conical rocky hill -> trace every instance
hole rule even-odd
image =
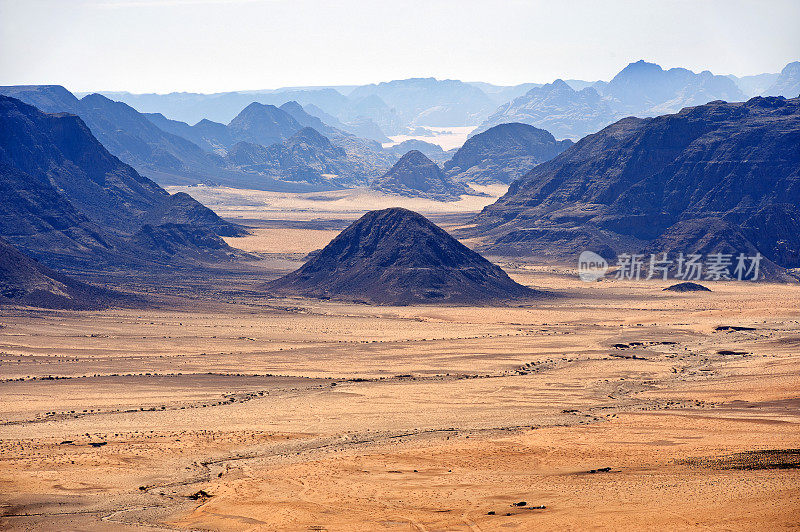
[[[297,271],[269,283],[267,288],[274,294],[359,301],[380,304],[445,303],[450,304],[485,304],[538,297],[540,293],[515,282],[500,268],[465,246],[420,214],[401,208],[370,211],[346,229]]]
[[[383,192],[412,197],[421,197],[443,201],[451,201],[458,200],[461,195],[473,193],[467,186],[457,183],[445,175],[440,168],[420,151],[412,150],[407,153],[387,172],[372,183],[372,188]]]

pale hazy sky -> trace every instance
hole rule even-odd
[[[0,84],[59,83],[74,91],[119,90],[142,92],[196,91],[207,92],[303,85],[357,84],[420,76],[509,84],[551,81],[556,78],[609,79],[629,62],[642,58],[669,67],[681,66],[698,71],[740,75],[779,71],[787,62],[800,59],[800,0],[617,0],[611,1],[433,0],[0,0]]]

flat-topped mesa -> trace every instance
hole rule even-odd
[[[369,212],[348,227],[297,271],[269,283],[267,287],[272,294],[367,302],[377,304],[401,304],[430,303],[480,305],[533,299],[543,294],[515,282],[500,268],[465,246],[420,214],[402,208],[392,208]]]
[[[459,199],[461,195],[475,193],[465,185],[457,183],[445,175],[439,167],[421,152],[417,150],[412,150],[407,153],[388,171],[372,183],[371,187],[382,192],[390,193],[413,197],[420,197],[444,201],[454,201]]]

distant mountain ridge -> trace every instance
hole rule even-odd
[[[0,94],[6,94],[42,108],[45,112],[68,112],[81,116],[93,133],[112,153],[144,174],[165,185],[206,183],[227,185],[232,187],[284,191],[304,191],[319,190],[319,186],[281,180],[261,174],[244,172],[228,166],[224,158],[225,150],[237,141],[272,144],[283,142],[304,127],[291,114],[274,106],[254,103],[248,106],[228,125],[204,120],[193,126],[166,118],[160,114],[144,115],[124,103],[116,102],[97,94],[88,95],[79,100],[61,86],[12,86],[0,88]],[[345,147],[354,166],[362,168],[369,175],[379,175],[397,159],[381,150],[380,145],[331,128],[326,129],[335,132],[337,142]]]
[[[796,61],[786,65],[770,88],[766,90],[765,95],[782,96],[789,98],[795,98],[800,96],[800,61]]]
[[[613,122],[627,116],[648,117],[676,112],[685,107],[701,105],[713,100],[742,101],[747,98],[731,78],[713,74],[707,71],[696,73],[682,68],[662,69],[659,65],[640,60],[628,65],[608,82],[599,82],[577,91],[560,79],[550,84],[531,89],[528,93],[498,108],[473,134],[479,133],[497,124],[508,122],[521,122],[545,129],[556,137],[577,140],[588,134],[593,133]]]
[[[441,126],[464,126],[474,123],[491,110],[495,103],[485,93],[476,86],[456,80],[438,80],[434,78],[412,78],[362,86],[355,89],[350,94],[350,98],[378,97],[387,104],[397,110],[403,120],[410,126],[426,125]]]
[[[644,117],[676,112],[683,107],[703,104],[713,100],[740,101],[755,95],[782,95],[795,98],[791,81],[775,85],[780,75],[776,73],[737,77],[715,75],[707,71],[696,73],[684,68],[663,69],[658,65],[641,60],[628,65],[609,81],[559,80],[550,84],[532,83],[504,86],[483,82],[467,82],[429,78],[410,78],[358,86],[285,88],[281,89],[204,94],[191,93],[139,94],[108,92],[102,94],[126,103],[144,113],[161,113],[164,117],[195,125],[203,119],[226,124],[250,103],[278,106],[294,101],[327,124],[343,131],[380,142],[388,142],[387,137],[408,132],[418,126],[454,126],[481,125],[477,133],[499,123],[522,122],[548,130],[558,138],[578,139],[626,116]],[[548,94],[555,89],[560,90],[562,81],[578,95]],[[201,139],[191,138],[205,149]],[[792,63],[786,66],[792,72]]]
[[[280,180],[302,182],[334,189],[352,185],[356,183],[366,183],[372,170],[359,161],[351,159],[343,148],[333,145],[330,140],[311,127],[305,127],[283,142],[265,147],[261,145],[247,142],[238,142],[229,149],[225,158],[229,165],[244,171],[255,172]]]
[[[51,267],[92,268],[102,265],[186,264],[204,256],[214,260],[227,260],[236,253],[219,237],[246,235],[244,228],[225,221],[186,194],[170,195],[155,183],[144,177],[112,155],[102,146],[79,117],[65,113],[47,114],[16,99],[0,96],[0,192],[4,199],[0,204],[0,234],[21,251]],[[134,236],[147,227],[156,229],[170,225],[173,238],[181,234],[203,235],[201,240],[173,242],[172,252],[160,252],[137,244]]]
[[[528,93],[499,107],[486,121],[473,131],[472,135],[476,135],[502,123],[522,123],[546,130],[557,138],[577,140],[589,133],[596,131],[613,121],[614,111],[611,104],[602,98],[595,88],[589,87],[576,91],[561,79],[557,79],[552,83],[531,89]]]

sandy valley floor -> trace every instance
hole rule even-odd
[[[713,284],[713,294],[662,293],[665,283],[580,282],[568,268],[505,265],[518,281],[550,290],[556,297],[531,306],[496,308],[383,307],[264,297],[250,275],[229,297],[170,297],[152,309],[87,312],[3,308],[0,318],[0,528],[62,530],[399,530],[668,529],[776,530],[800,525],[800,286],[739,283]],[[264,256],[264,280],[297,266],[303,254],[323,246],[352,216],[331,211],[326,219],[287,215],[286,225],[275,222],[276,213],[262,213],[253,235],[230,243]]]

